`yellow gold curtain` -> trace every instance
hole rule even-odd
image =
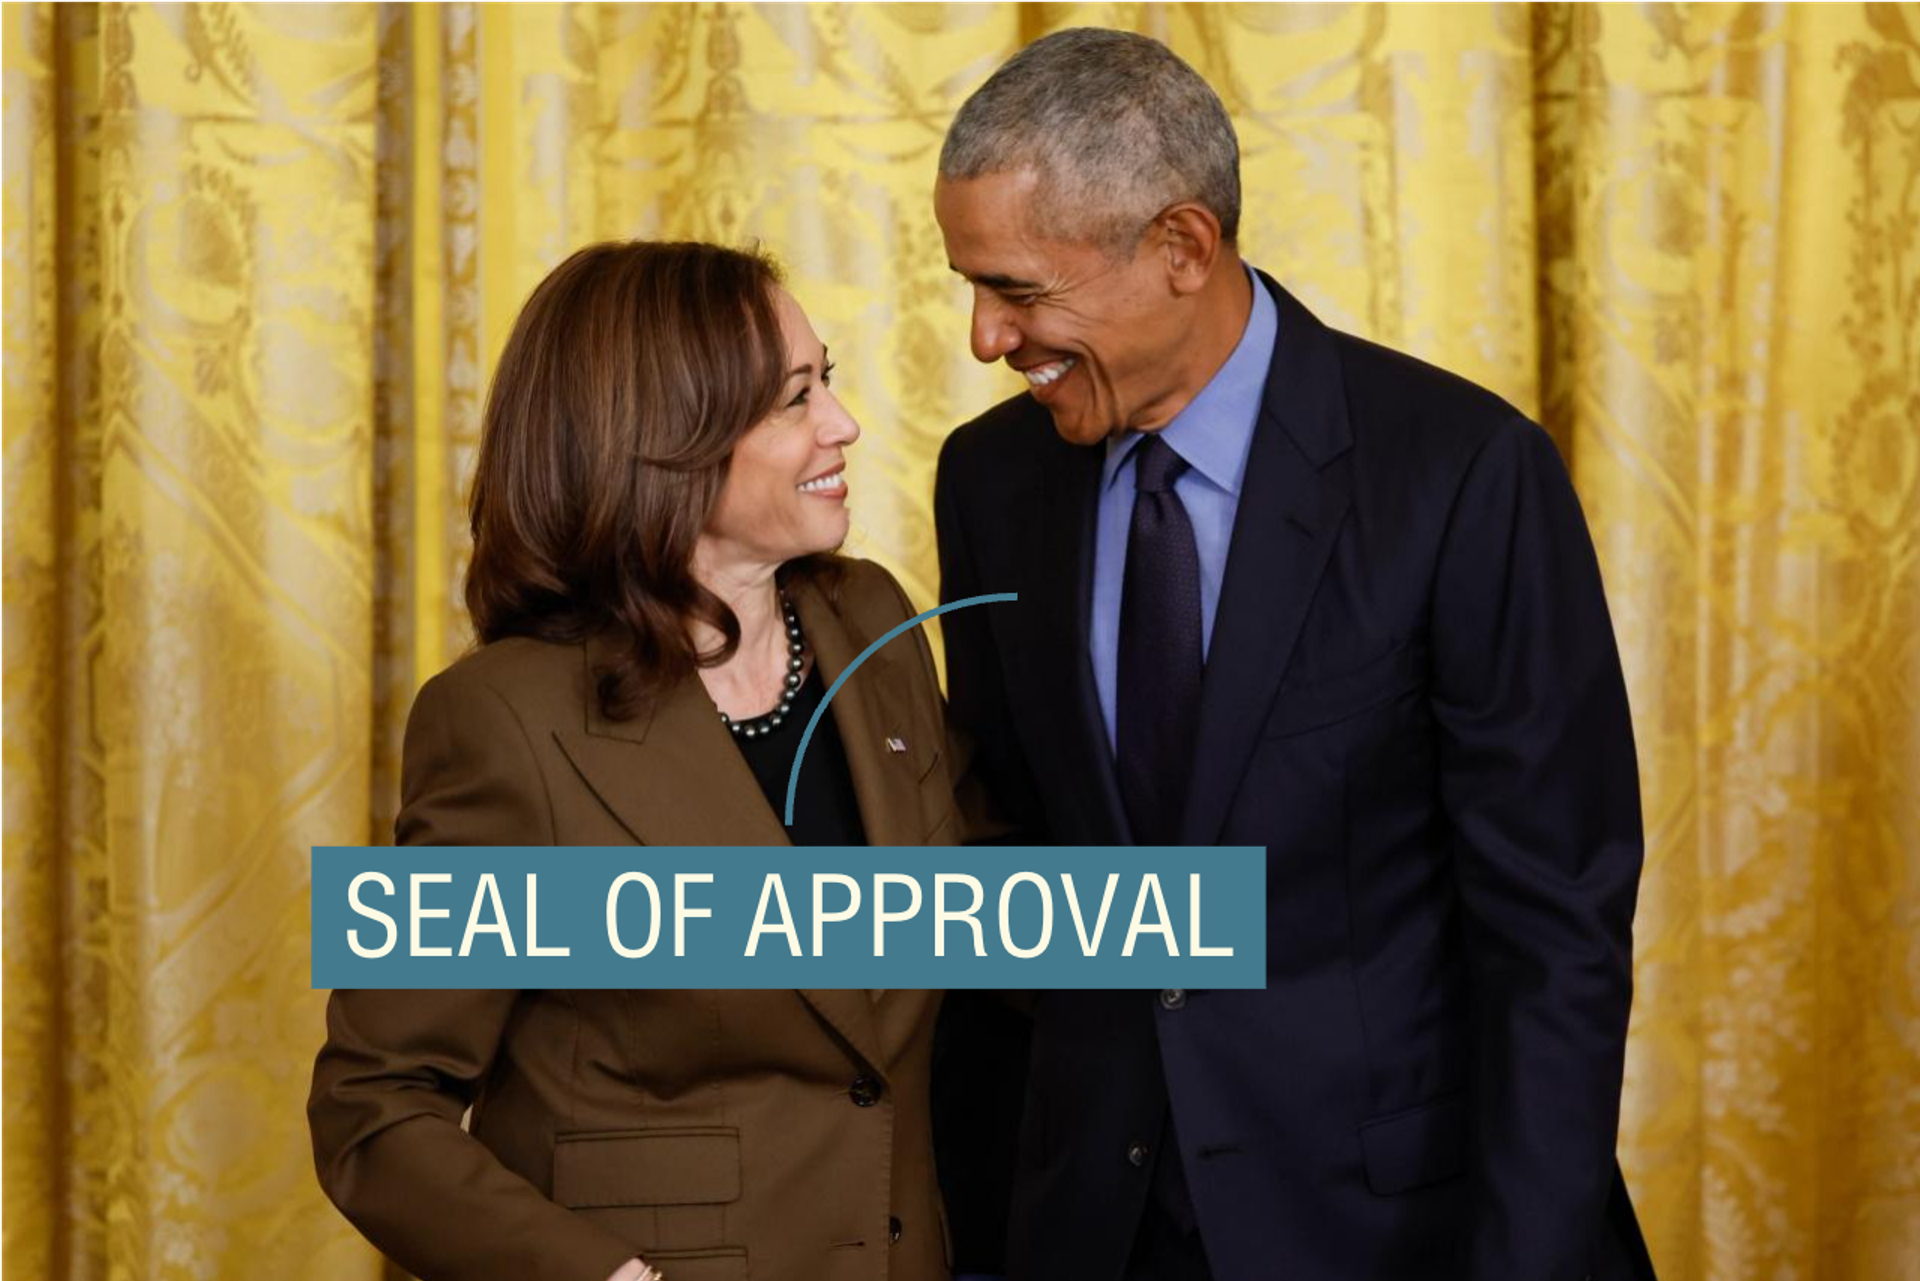
[[[395,799],[397,739],[414,688],[462,648],[463,501],[488,367],[524,292],[573,246],[616,235],[759,239],[784,257],[868,434],[852,454],[856,552],[887,562],[922,603],[936,591],[927,500],[937,444],[956,423],[1014,388],[967,356],[963,290],[950,279],[927,199],[940,137],[959,100],[1020,43],[1065,24],[1121,25],[1164,38],[1217,85],[1242,131],[1247,251],[1331,323],[1409,350],[1491,386],[1546,422],[1571,462],[1602,555],[1635,708],[1650,837],[1621,1152],[1663,1277],[1893,1278],[1920,1270],[1920,285],[1920,6],[819,5],[33,6],[5,8],[4,1269],[23,1278],[377,1277],[380,1264],[318,1195],[301,1107],[323,1001],[307,989],[307,846],[384,840]]]

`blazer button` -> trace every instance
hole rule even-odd
[[[849,1096],[854,1104],[860,1107],[871,1107],[877,1104],[881,1097],[882,1087],[878,1080],[869,1076],[861,1076],[853,1081],[849,1089]]]
[[[1187,995],[1184,990],[1175,988],[1162,991],[1159,996],[1159,1003],[1161,1007],[1169,1011],[1178,1010],[1184,1007],[1187,1001]]]
[[[901,1220],[896,1216],[890,1216],[888,1222],[888,1238],[890,1244],[897,1244],[901,1239],[903,1227]]]
[[[1147,1145],[1141,1141],[1135,1140],[1127,1148],[1126,1157],[1129,1163],[1136,1167],[1144,1167],[1149,1153]]]

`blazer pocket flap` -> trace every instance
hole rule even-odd
[[[1282,684],[1262,733],[1265,738],[1285,737],[1329,725],[1370,710],[1423,685],[1427,680],[1428,653],[1424,644],[1410,643],[1344,673],[1312,678],[1292,686]]]
[[[1423,1106],[1362,1124],[1360,1135],[1368,1187],[1377,1195],[1393,1195],[1449,1178],[1464,1169],[1466,1141],[1466,1096],[1458,1093]]]
[[[570,1208],[712,1204],[732,1202],[741,1195],[741,1162],[738,1130],[726,1126],[572,1133],[557,1137],[553,1181],[553,1200]]]

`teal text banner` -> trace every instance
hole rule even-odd
[[[523,847],[320,847],[313,849],[312,985],[317,988],[1261,988],[1265,986],[1265,851],[1256,847],[992,847]]]

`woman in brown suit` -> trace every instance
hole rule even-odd
[[[928,645],[918,628],[877,652],[836,695],[805,756],[791,831],[778,818],[798,738],[825,688],[869,643],[916,612],[883,568],[833,555],[848,531],[843,453],[860,431],[833,394],[826,351],[764,258],[707,245],[624,243],[582,249],[535,290],[504,350],[489,401],[471,509],[475,548],[465,594],[482,645],[422,688],[407,727],[398,842],[440,845],[610,845],[944,844],[962,839],[952,760]],[[945,1281],[947,1265],[926,1102],[937,994],[914,991],[635,991],[341,991],[333,994],[308,1107],[319,1175],[328,1195],[373,1243],[421,1278],[588,1281],[668,1275],[672,1281]]]

